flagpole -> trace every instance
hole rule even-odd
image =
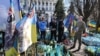
[[[22,14],[21,11],[22,13],[20,5],[20,0],[17,0],[18,5],[19,15],[20,19],[22,19]],[[16,56],[20,56],[19,50],[18,52],[19,47],[18,38],[17,40],[17,47],[18,55]]]
[[[28,12],[30,12],[32,5],[33,1],[31,0],[30,1],[30,6],[28,10]]]
[[[34,53],[34,56],[37,56],[37,42],[32,44],[33,48],[35,48],[35,50],[32,50],[32,56],[33,56]],[[32,6],[33,6],[33,0],[30,0],[30,7],[29,7],[29,11],[28,12],[30,12],[31,9],[33,8]],[[33,53],[33,52],[35,52]]]
[[[22,16],[20,4],[20,0],[18,0],[18,4],[19,14],[21,20],[22,18]]]
[[[30,9],[31,11],[33,1],[31,0],[30,1],[30,5],[29,3],[30,6],[28,10],[29,14],[30,13]],[[32,56],[36,56],[36,52],[35,54],[36,50],[36,48],[34,52],[34,50],[32,50]],[[32,45],[33,48],[31,49],[33,49],[37,46],[36,45],[34,42]]]

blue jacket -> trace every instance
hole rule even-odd
[[[47,27],[47,22],[45,21],[40,21],[39,23],[39,27],[40,31],[45,31]]]

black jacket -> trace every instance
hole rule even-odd
[[[64,31],[64,25],[63,21],[59,21],[58,26],[58,31]]]
[[[50,26],[51,32],[53,30],[57,30],[57,22],[50,21],[52,22],[50,22]]]

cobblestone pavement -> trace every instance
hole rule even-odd
[[[87,56],[85,52],[84,51],[84,50],[86,46],[83,44],[82,45],[80,51],[78,51],[72,54],[75,56]],[[78,47],[78,43],[77,41],[76,46],[75,48],[70,50],[71,51],[73,51],[77,49]],[[72,46],[67,46],[69,48]]]

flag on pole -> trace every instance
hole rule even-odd
[[[11,55],[17,56],[18,52],[17,51],[17,47],[18,46],[14,45],[16,39],[15,34],[15,27],[14,20],[15,22],[14,9],[13,0],[10,0],[10,5],[8,13],[7,24],[6,34],[5,39],[5,47],[4,45],[5,51],[5,56],[13,56]]]
[[[20,4],[20,0],[18,0],[17,4],[18,2],[18,6],[19,14],[20,19],[22,19],[22,16]]]
[[[15,48],[13,47],[11,48],[7,51],[6,50],[5,56],[18,56],[19,55]]]
[[[10,0],[10,7],[13,14],[14,12],[13,0]]]
[[[37,41],[37,30],[36,25],[37,19],[37,15],[35,14],[32,21],[31,29],[32,39],[32,43],[36,43]]]
[[[18,20],[19,20],[19,16],[18,12],[19,10],[18,9],[17,0],[12,1],[14,0],[0,0],[0,28],[1,30],[1,26],[5,32],[6,30],[5,41],[4,45],[5,43],[5,49],[4,47],[5,51],[5,56],[18,56],[14,54],[17,53],[16,48],[16,43],[15,45],[16,39],[15,35],[14,37],[13,34],[14,36],[15,25]],[[11,21],[12,23],[10,23]],[[14,15],[14,13],[15,13],[15,14]],[[9,19],[8,20],[8,18],[9,18]],[[14,22],[12,22],[12,21],[13,21]],[[8,24],[8,22],[9,22],[9,23]]]
[[[28,47],[32,45],[32,43],[36,43],[37,42],[37,38],[36,27],[37,15],[35,13],[35,7],[33,4],[33,6],[30,10],[28,14],[16,24],[16,28],[18,29],[20,33],[19,37],[18,41],[19,39],[18,43],[19,41],[19,52],[21,53],[26,51]]]
[[[72,23],[74,19],[74,15],[70,13],[66,18],[65,20],[64,18],[64,25],[68,28],[70,24],[71,23]]]
[[[33,16],[31,26],[31,33],[32,39],[32,43],[36,43],[37,41],[37,30],[36,25],[37,19],[37,15],[35,11],[35,5],[33,3]]]
[[[5,47],[4,45],[5,49],[10,49],[8,48],[12,47],[12,45],[13,41],[11,41],[13,37],[13,35],[14,29],[12,24],[13,22],[14,16],[13,18],[14,14],[13,15],[14,12],[12,8],[13,4],[12,6],[12,1],[10,0],[10,4],[11,2],[8,12],[8,16],[7,21],[6,28],[5,41]],[[13,31],[12,32],[12,30],[13,30]]]

